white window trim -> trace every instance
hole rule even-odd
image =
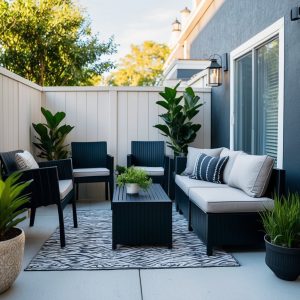
[[[256,48],[268,40],[277,35],[279,36],[279,86],[278,95],[279,99],[278,106],[278,133],[277,164],[277,168],[283,168],[283,133],[284,103],[284,17],[283,17],[256,35],[240,46],[233,50],[230,54],[230,120],[230,148],[233,149],[234,147],[234,78],[235,74],[234,69],[234,61],[245,54],[249,52],[254,48]]]

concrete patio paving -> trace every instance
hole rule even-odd
[[[242,267],[200,268],[153,270],[75,271],[40,271],[22,272],[11,289],[0,296],[0,300],[65,300],[69,299],[76,300],[114,300],[118,299],[127,300],[165,300],[224,299],[237,300],[246,299],[253,300],[268,299],[273,300],[300,299],[300,278],[295,282],[288,282],[277,279],[264,263],[264,252],[250,251],[252,252],[237,252],[233,253],[240,263]],[[25,267],[40,248],[45,240],[50,236],[58,225],[57,213],[55,207],[47,207],[38,209],[34,228],[28,228],[29,219],[22,224],[26,234],[25,258],[22,266]],[[78,205],[78,209],[109,209],[109,202],[95,202],[81,201]]]

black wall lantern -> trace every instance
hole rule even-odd
[[[291,21],[293,21],[300,20],[300,7],[295,7],[291,9]]]
[[[209,58],[211,62],[209,66],[207,67],[208,71],[208,86],[215,87],[220,86],[222,83],[222,60],[221,56],[215,54]],[[217,60],[216,56],[219,57],[220,61],[220,65]]]
[[[211,62],[209,66],[207,67],[208,71],[208,86],[215,87],[222,85],[222,68],[224,72],[225,71],[228,71],[228,54],[224,53],[221,58],[221,56],[217,54],[212,55],[209,59]],[[218,62],[218,58],[220,62],[219,64]]]

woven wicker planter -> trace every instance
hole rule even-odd
[[[270,243],[268,237],[265,235],[266,255],[265,262],[278,278],[285,280],[292,281],[296,280],[300,274],[300,248],[289,248],[283,247]]]
[[[25,239],[25,235],[23,230],[19,229],[19,235],[9,240],[4,241],[0,242],[0,294],[9,289],[14,282],[21,271],[23,255],[24,251]]]

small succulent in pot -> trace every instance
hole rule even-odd
[[[135,194],[138,193],[140,188],[145,189],[146,189],[151,185],[152,181],[144,170],[131,166],[131,167],[125,169],[124,172],[117,177],[117,185],[122,186],[126,185],[127,191],[127,193],[131,194]]]

